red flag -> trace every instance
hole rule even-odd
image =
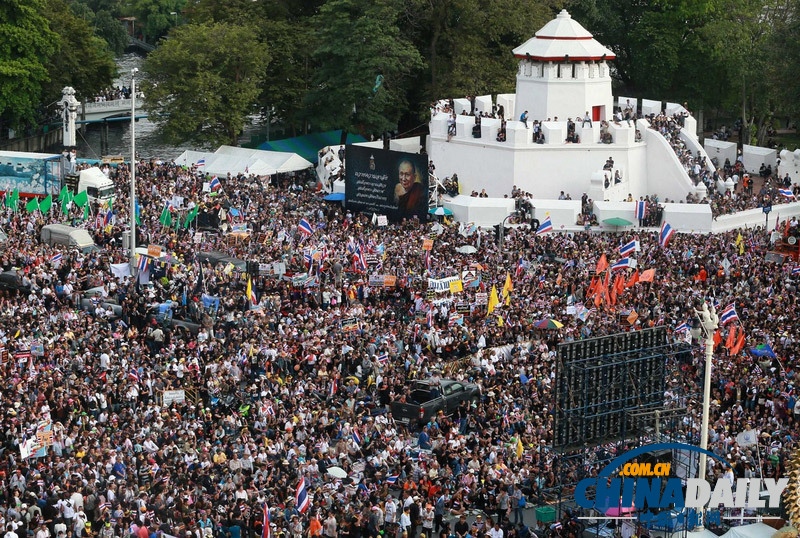
[[[607,269],[609,265],[605,254],[603,253],[597,263],[596,270],[597,275],[606,269]]]
[[[730,351],[732,351],[732,349],[736,343],[736,325],[733,325],[729,331],[728,336],[725,343],[725,347]]]
[[[592,277],[592,279],[589,287],[587,291],[587,296],[591,297],[594,292],[595,292],[595,288],[597,283],[595,277]]]
[[[734,356],[738,355],[740,351],[741,351],[745,344],[745,335],[743,330],[741,330],[738,337],[737,341],[731,353],[733,357]]]
[[[623,275],[618,275],[615,285],[617,293],[620,295],[624,292],[625,287],[625,283]]]
[[[722,341],[721,331],[718,329],[714,334],[713,338],[714,344],[714,348],[716,348]]]
[[[626,284],[625,285],[626,289],[627,288],[633,287],[638,281],[639,283],[639,274],[638,269],[637,269]]]

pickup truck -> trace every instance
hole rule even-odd
[[[478,385],[454,380],[441,380],[437,382],[429,380],[416,381],[409,394],[406,398],[406,402],[392,401],[390,406],[393,417],[396,421],[407,425],[424,424],[441,410],[447,415],[452,414],[461,403],[465,401],[469,402],[477,400],[480,396],[480,390]]]

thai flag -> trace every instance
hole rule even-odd
[[[353,431],[352,435],[352,439],[356,444],[360,446],[362,442],[362,440],[357,431]]]
[[[206,166],[205,165],[205,160],[204,158],[199,160],[194,164],[198,167]]]
[[[266,410],[266,414],[269,416],[275,416],[276,414],[274,409],[271,405],[269,406],[268,406]]]
[[[778,189],[779,192],[783,197],[793,199],[795,198],[795,196],[791,189]]]
[[[539,288],[544,289],[544,285],[546,280],[546,278],[544,275],[540,275],[538,279],[539,283]]]
[[[110,225],[113,217],[113,213],[111,209],[109,208],[107,212],[105,214],[103,218],[103,225],[104,227]]]
[[[107,502],[100,504],[99,507],[98,507],[101,512],[111,509],[112,505],[110,502]]]
[[[739,319],[737,313],[735,309],[735,303],[731,303],[721,312],[720,317],[720,322],[724,325],[731,321]]]
[[[309,222],[303,217],[298,224],[298,230],[305,235],[308,236],[312,235],[314,232],[313,228]]]
[[[791,271],[791,275],[800,275],[800,266],[795,266],[797,267],[793,267]]]
[[[430,251],[426,249],[425,254],[425,266],[427,270],[431,270],[431,262]]]
[[[668,223],[664,222],[661,227],[659,235],[659,245],[664,248],[666,247],[669,241],[675,232]]]
[[[558,521],[553,525],[553,529],[561,529],[562,527],[562,523],[559,521]]]
[[[335,377],[332,381],[331,386],[330,384],[329,394],[331,397],[335,396],[335,395],[337,391],[337,381]]]
[[[635,217],[638,221],[638,219],[644,219],[646,214],[647,202],[642,200],[635,202]]]
[[[310,505],[310,501],[306,487],[304,478],[301,477],[300,481],[296,489],[295,497],[296,505],[297,510],[302,514],[308,509]]]
[[[612,265],[611,270],[613,272],[624,269],[630,267],[630,258],[626,257],[621,259]]]
[[[675,328],[675,333],[687,332],[691,329],[688,323],[685,322]]]
[[[428,327],[433,327],[434,322],[433,315],[433,311],[434,310],[430,309],[427,314],[426,319]]]
[[[542,234],[553,230],[553,227],[549,213],[545,219],[540,225],[538,229],[536,230],[536,234]]]
[[[60,264],[63,258],[63,254],[61,253],[56,253],[58,254],[53,255],[50,260],[51,264]]]
[[[391,485],[392,485],[396,484],[399,478],[399,475],[394,475],[387,477],[386,482]]]
[[[137,267],[138,272],[141,273],[147,272],[147,271],[149,267],[149,258],[145,256],[141,255],[140,256],[139,261]]]
[[[632,253],[639,250],[639,244],[638,240],[634,239],[628,243],[619,247],[618,252],[623,256],[627,256]]]
[[[515,278],[517,278],[518,279],[525,269],[525,265],[524,261],[521,257],[518,262],[517,268],[515,274]]]
[[[262,528],[262,538],[270,538],[270,521],[269,510],[268,506],[265,502],[262,508],[263,513]]]
[[[387,363],[388,361],[388,355],[387,353],[383,353],[377,357],[377,361],[382,365]]]
[[[213,176],[209,184],[209,187],[212,192],[216,190],[221,188],[221,183],[217,177]]]
[[[134,367],[130,372],[129,371],[128,377],[138,383],[140,379],[138,372]]]

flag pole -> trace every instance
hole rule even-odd
[[[135,76],[139,69],[135,68],[131,72],[131,160],[130,209],[130,258],[131,274],[136,276],[136,262],[135,258],[136,236],[136,181],[135,177],[136,171],[135,138],[135,119],[136,97],[136,85]]]

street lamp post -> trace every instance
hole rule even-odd
[[[135,256],[136,238],[136,180],[135,182],[136,168],[135,139],[135,119],[136,97],[136,83],[135,78],[138,68],[133,68],[131,74],[131,172],[130,199],[130,256],[131,274],[135,276],[136,264]]]
[[[699,320],[705,339],[705,365],[703,399],[701,433],[700,446],[705,452],[708,448],[708,436],[710,403],[711,381],[712,366],[714,343],[714,335],[718,327],[719,319],[712,304],[710,309],[708,304],[704,303],[702,311],[695,310],[696,315]],[[707,475],[707,455],[701,451],[699,462],[699,479],[705,480]],[[702,528],[702,520],[698,528]]]

